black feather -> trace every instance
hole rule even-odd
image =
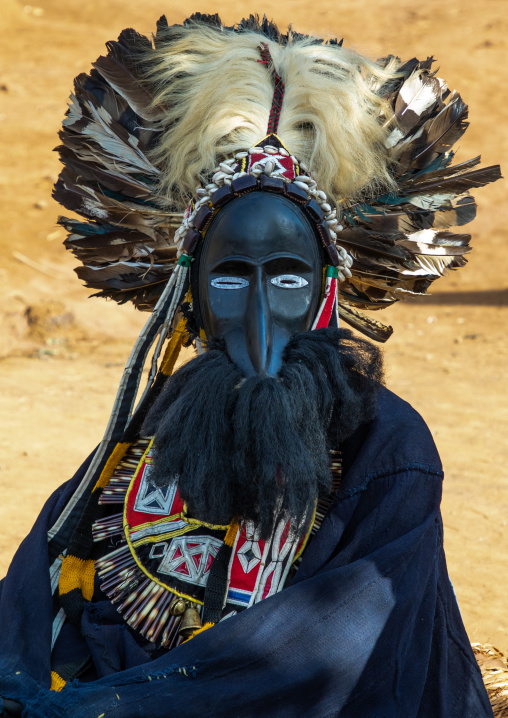
[[[484,186],[489,183],[502,178],[500,167],[499,165],[495,165],[465,173],[461,175],[449,177],[423,182],[414,188],[407,191],[408,196],[414,195],[437,194],[462,194],[471,189]]]

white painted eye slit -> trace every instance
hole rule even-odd
[[[240,289],[249,286],[249,281],[240,277],[236,277],[229,276],[223,277],[215,278],[211,280],[211,285],[216,288],[229,290],[234,289]]]
[[[308,285],[308,281],[302,277],[295,275],[291,275],[281,275],[271,278],[271,283],[276,286],[282,288],[289,289],[293,289],[302,288]]]

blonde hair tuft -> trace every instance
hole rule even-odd
[[[192,22],[183,26],[170,27],[158,35],[155,49],[149,52],[146,75],[154,94],[154,104],[164,108],[161,137],[150,157],[162,171],[160,189],[162,201],[181,206],[194,194],[196,185],[224,159],[259,142],[266,134],[274,87],[272,75],[260,59],[259,47],[261,42],[267,43],[276,70],[285,84],[285,94],[277,133],[288,149],[310,169],[320,187],[335,201],[370,196],[393,188],[394,182],[390,170],[394,160],[393,151],[385,143],[392,128],[393,110],[381,94],[382,86],[397,76],[398,60],[392,59],[384,64],[372,61],[353,50],[310,37],[306,38],[289,32],[287,45],[268,39],[262,33],[249,30],[238,32],[224,28],[214,28],[199,22]]]

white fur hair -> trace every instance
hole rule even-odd
[[[303,39],[289,31],[287,45],[268,39],[263,33],[250,30],[239,32],[223,28],[214,28],[199,22],[192,22],[183,26],[173,26],[157,37],[156,49],[147,58],[147,78],[154,89],[155,103],[166,111],[161,139],[150,157],[162,170],[161,200],[179,206],[193,195],[197,184],[224,159],[252,146],[265,137],[274,89],[273,77],[266,65],[260,62],[259,43],[267,43],[276,70],[285,84],[285,94],[277,134],[288,149],[309,168],[319,185],[335,203],[345,197],[371,196],[394,186],[390,170],[394,156],[384,143],[392,127],[393,110],[380,94],[382,86],[397,76],[398,60],[392,59],[384,65],[372,61],[352,50],[311,37]]]

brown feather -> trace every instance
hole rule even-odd
[[[435,117],[428,120],[424,127],[423,137],[425,145],[413,155],[412,166],[419,168],[428,166],[436,156],[449,150],[454,144],[465,132],[469,124],[466,120],[468,116],[468,107],[458,94],[452,94],[450,101]]]
[[[122,96],[139,116],[151,122],[155,122],[164,116],[164,111],[162,107],[153,107],[153,97],[146,86],[126,64],[127,59],[125,51],[118,43],[111,42],[107,44],[109,52],[107,56],[100,56],[92,65],[118,94]]]
[[[420,184],[413,189],[407,190],[407,195],[446,194],[462,194],[473,188],[481,187],[502,178],[500,167],[499,165],[495,165],[465,173],[461,175],[441,179],[433,180]]]
[[[338,311],[340,316],[344,321],[370,338],[376,341],[383,343],[387,341],[393,332],[393,328],[375,320],[363,314],[343,300],[338,303]]]

